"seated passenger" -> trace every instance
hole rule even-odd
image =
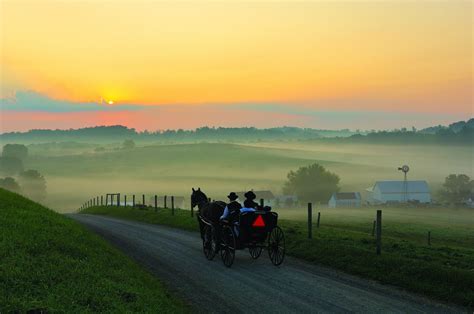
[[[256,196],[254,192],[253,191],[249,191],[244,194],[248,206],[243,205],[248,208],[259,209],[259,204],[254,201],[256,198]],[[245,202],[244,203],[245,205]]]
[[[252,212],[256,211],[255,207],[256,203],[251,200],[247,199],[244,201],[244,205],[240,210],[241,213],[246,212]]]
[[[237,201],[238,197],[238,196],[235,192],[231,192],[227,197],[228,197],[230,201],[225,208],[223,213],[220,219],[227,219],[232,222],[238,220],[238,217],[240,213],[240,209],[242,208],[241,204]]]

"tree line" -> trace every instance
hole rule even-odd
[[[46,196],[46,181],[43,175],[36,170],[32,169],[24,169],[24,163],[28,157],[28,149],[25,145],[17,144],[7,144],[3,146],[2,154],[0,157],[0,175],[6,177],[0,178],[0,187],[14,192],[23,194],[31,199],[38,201],[43,201]]]

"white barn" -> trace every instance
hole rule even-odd
[[[409,201],[414,202],[427,203],[431,203],[431,193],[428,185],[426,181],[377,181],[373,187],[366,189],[367,193],[367,202],[371,204],[400,203]]]
[[[328,207],[330,208],[345,207],[360,207],[361,205],[361,196],[359,192],[342,192],[338,193],[333,193],[328,203]]]

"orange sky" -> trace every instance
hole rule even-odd
[[[0,5],[1,33],[1,98],[11,97],[18,90],[31,90],[52,98],[76,102],[95,102],[112,100],[117,104],[171,105],[184,104],[284,103],[314,109],[406,111],[465,114],[472,115],[473,61],[472,48],[473,6],[471,1],[383,1],[248,2],[228,1],[213,2],[197,1],[180,2],[130,1],[43,1],[3,0]]]

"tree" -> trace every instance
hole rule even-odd
[[[123,149],[130,150],[134,149],[135,147],[136,146],[134,141],[130,139],[128,139],[124,141],[122,145]]]
[[[46,197],[46,181],[44,177],[36,170],[29,170],[22,172],[19,176],[19,181],[25,196],[37,201],[43,201]]]
[[[296,171],[290,171],[287,176],[288,180],[284,183],[283,192],[286,194],[296,194],[300,200],[307,202],[314,201],[327,202],[332,194],[333,193],[339,191],[339,183],[340,179],[339,176],[326,170],[324,167],[316,163],[315,163],[306,167],[301,167]]]
[[[2,174],[6,176],[10,176],[15,175],[23,171],[23,163],[21,159],[14,157],[9,157],[4,156],[0,157],[0,174]]]
[[[10,177],[5,177],[7,178],[0,178],[0,188],[3,188],[10,191],[17,193],[19,193],[21,190],[19,185],[14,178]]]
[[[456,203],[464,201],[469,197],[471,193],[474,188],[474,181],[472,181],[468,175],[462,174],[457,175],[455,174],[451,174],[446,177],[443,187],[444,188],[441,192],[444,199],[449,202]]]
[[[7,144],[3,146],[2,156],[4,157],[8,157],[17,158],[23,161],[27,158],[28,154],[28,149],[25,145],[19,144]]]

